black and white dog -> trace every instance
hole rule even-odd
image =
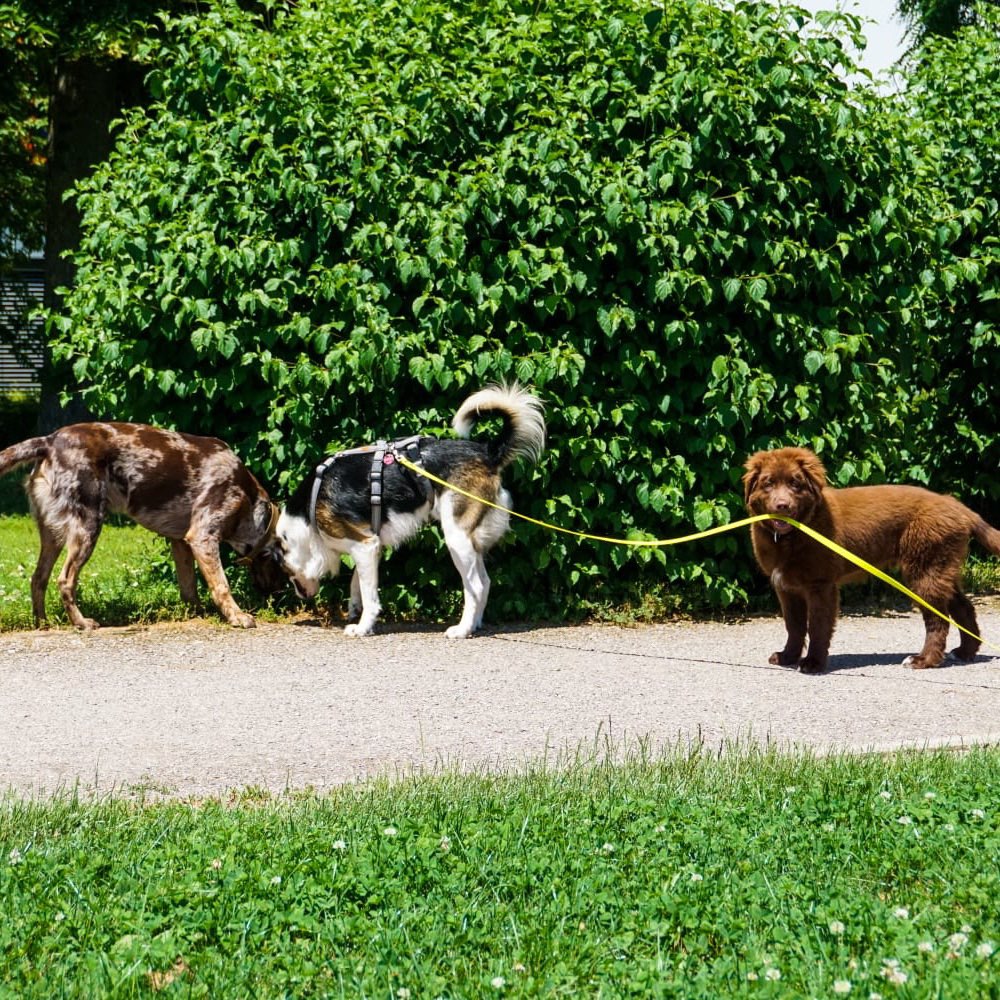
[[[508,529],[509,515],[453,492],[399,463],[402,455],[437,477],[487,501],[510,507],[510,496],[501,484],[500,471],[520,457],[536,462],[544,446],[545,427],[540,400],[515,385],[487,387],[467,398],[454,416],[453,425],[462,440],[418,436],[340,452],[325,459],[297,489],[279,516],[270,552],[290,578],[299,597],[313,599],[324,576],[337,574],[342,556],[351,555],[356,568],[351,582],[349,618],[358,620],[344,629],[348,636],[369,636],[379,615],[378,564],[382,547],[404,543],[432,518],[439,520],[448,550],[463,580],[464,608],[460,622],[445,631],[449,638],[466,638],[480,627],[490,587],[483,556]],[[467,440],[473,425],[492,416],[503,420],[499,435],[491,441]]]

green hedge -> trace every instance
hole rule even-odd
[[[547,404],[550,445],[540,466],[510,476],[516,506],[528,514],[599,534],[669,536],[730,521],[742,514],[738,477],[747,452],[769,444],[806,443],[821,451],[840,480],[932,479],[939,466],[927,446],[937,432],[968,455],[969,445],[944,426],[938,391],[956,347],[947,317],[995,278],[995,205],[949,187],[919,105],[843,83],[857,18],[831,14],[809,28],[798,8],[672,0],[654,6],[622,0],[564,0],[557,3],[310,0],[266,30],[226,3],[175,23],[150,49],[155,107],[126,119],[116,153],[78,194],[85,221],[76,284],[50,328],[94,410],[223,435],[283,494],[327,448],[445,426],[462,397],[489,380],[515,378],[534,385]],[[658,601],[726,606],[759,585],[744,537],[730,535],[668,551],[607,548],[516,525],[516,541],[497,557],[492,616],[562,614],[573,608]],[[445,557],[425,544],[393,560],[396,606],[447,611],[456,587]],[[977,481],[980,499],[995,485]]]

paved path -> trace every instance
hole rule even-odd
[[[387,626],[376,636],[361,641],[315,624],[264,625],[247,633],[202,621],[145,628],[0,634],[0,786],[33,796],[76,787],[101,793],[142,789],[178,795],[222,794],[243,787],[319,790],[366,777],[448,767],[510,767],[545,758],[552,761],[611,742],[618,750],[642,740],[651,748],[700,741],[713,748],[730,741],[749,740],[826,750],[961,745],[1000,740],[1000,650],[991,647],[974,662],[914,673],[899,664],[920,645],[923,623],[917,614],[843,617],[835,635],[830,673],[816,678],[767,664],[767,655],[784,641],[781,622],[771,617],[726,623],[683,622],[633,628],[603,626],[502,628],[467,641],[448,641],[436,630]],[[1000,648],[1000,601],[978,604],[982,633]]]

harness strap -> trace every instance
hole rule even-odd
[[[308,512],[310,526],[316,526],[316,509],[324,475],[337,460],[348,455],[372,454],[372,461],[369,474],[371,505],[371,524],[374,535],[380,534],[383,517],[383,477],[384,467],[394,463],[400,456],[419,466],[421,459],[419,444],[421,435],[414,435],[390,442],[380,439],[377,443],[339,451],[329,456],[315,468]],[[423,475],[418,479],[428,500],[433,499],[433,483]]]
[[[408,438],[395,440],[390,446],[394,457],[406,459],[414,465],[422,467],[422,459],[419,445],[422,435],[414,435]],[[425,476],[419,474],[418,479],[427,500],[432,500],[434,492],[433,482]]]
[[[389,446],[385,440],[378,440],[373,453],[371,469],[369,473],[371,502],[371,524],[373,532],[376,536],[380,533],[382,519],[382,479],[384,464],[393,460],[393,455],[387,453]]]
[[[315,469],[310,498],[308,513],[310,526],[315,526],[316,522],[315,520],[316,508],[319,492],[322,484],[323,477],[329,467],[339,458],[345,453],[339,452],[328,457],[321,463]]]

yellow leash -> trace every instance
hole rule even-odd
[[[981,637],[961,625],[885,572],[804,524],[786,516],[765,514],[753,516],[698,532],[670,539],[647,540],[639,539],[620,539],[577,531],[536,519],[480,497],[436,476],[401,455],[396,455],[396,462],[443,487],[474,501],[545,529],[582,539],[633,547],[660,547],[678,545],[745,527],[764,520],[780,520],[791,525],[837,554],[883,582],[895,588],[916,603],[989,648],[997,649]]]

